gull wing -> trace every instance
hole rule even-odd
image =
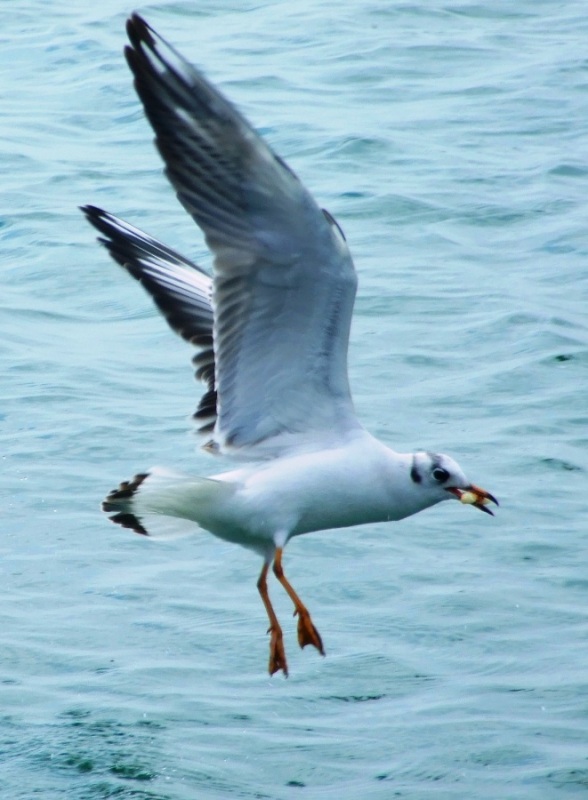
[[[215,385],[218,394],[215,438],[220,447],[247,448],[284,434],[314,440],[319,433],[341,434],[358,425],[353,409],[347,377],[348,338],[357,281],[350,253],[338,225],[328,213],[322,211],[288,166],[276,156],[235,108],[207,80],[136,15],[131,16],[127,28],[131,46],[124,51],[135,78],[135,86],[156,135],[156,144],[166,165],[166,173],[184,207],[200,227],[215,257],[213,282]]]
[[[216,403],[214,354],[213,349],[213,314],[211,302],[212,280],[208,274],[198,266],[171,249],[124,221],[94,206],[87,205],[81,209],[90,223],[102,234],[99,240],[107,249],[114,260],[126,269],[149,293],[174,332],[199,349],[193,360],[196,370],[196,377],[204,382],[207,388],[194,415],[199,424],[201,433],[212,430],[216,420]]]

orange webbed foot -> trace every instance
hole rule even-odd
[[[268,669],[270,676],[281,670],[284,672],[284,676],[288,678],[288,667],[283,642],[283,637],[281,628],[272,626],[267,631],[271,634],[270,645],[270,653]]]
[[[320,635],[313,623],[309,612],[304,608],[300,608],[295,611],[298,616],[298,641],[301,648],[309,644],[315,647],[321,655],[325,656],[322,640]]]

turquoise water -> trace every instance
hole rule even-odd
[[[76,206],[100,204],[207,265],[202,239],[168,189],[121,52],[129,6],[114,0],[75,9],[66,0],[14,0],[2,23],[0,120],[2,281],[2,535],[0,539],[0,793],[3,798],[191,800],[195,798],[411,798],[564,799],[588,792],[587,304],[588,300],[588,19],[584,2],[320,2],[156,2],[139,8],[154,25],[224,88],[343,226],[361,276],[349,366],[358,411],[373,432],[402,451],[422,447],[454,454],[471,477],[502,500],[495,520],[451,502],[400,523],[300,537],[286,551],[286,569],[323,635],[327,656],[297,649],[289,601],[271,585],[285,630],[291,677],[267,677],[267,621],[254,584],[260,565],[254,555],[205,535],[156,543],[117,529],[98,511],[101,498],[121,480],[156,463],[206,475],[215,465],[197,448],[188,417],[196,402],[189,348],[171,334],[144,294],[99,248]]]

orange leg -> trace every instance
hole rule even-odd
[[[288,669],[283,642],[283,637],[282,630],[271,603],[267,587],[267,576],[269,569],[269,563],[264,563],[262,570],[257,583],[257,587],[267,612],[270,624],[268,631],[271,635],[270,644],[269,671],[271,675],[280,670],[284,671],[284,676],[288,677]]]
[[[278,547],[275,552],[273,568],[274,573],[288,594],[295,606],[295,610],[294,614],[298,616],[298,641],[301,648],[304,648],[308,643],[317,648],[321,655],[325,655],[321,637],[316,628],[314,626],[310,614],[285,576],[282,567],[282,559],[283,549]],[[267,574],[267,564],[265,570]]]

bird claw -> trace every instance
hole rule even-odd
[[[271,625],[267,633],[271,633],[269,662],[268,669],[270,676],[281,670],[284,672],[284,676],[288,678],[288,667],[283,644],[283,638],[281,629],[277,629]]]
[[[306,609],[297,609],[296,613],[299,613],[298,630],[298,641],[301,648],[309,644],[315,647],[321,655],[325,655],[322,639],[318,631],[312,622],[310,615]]]

